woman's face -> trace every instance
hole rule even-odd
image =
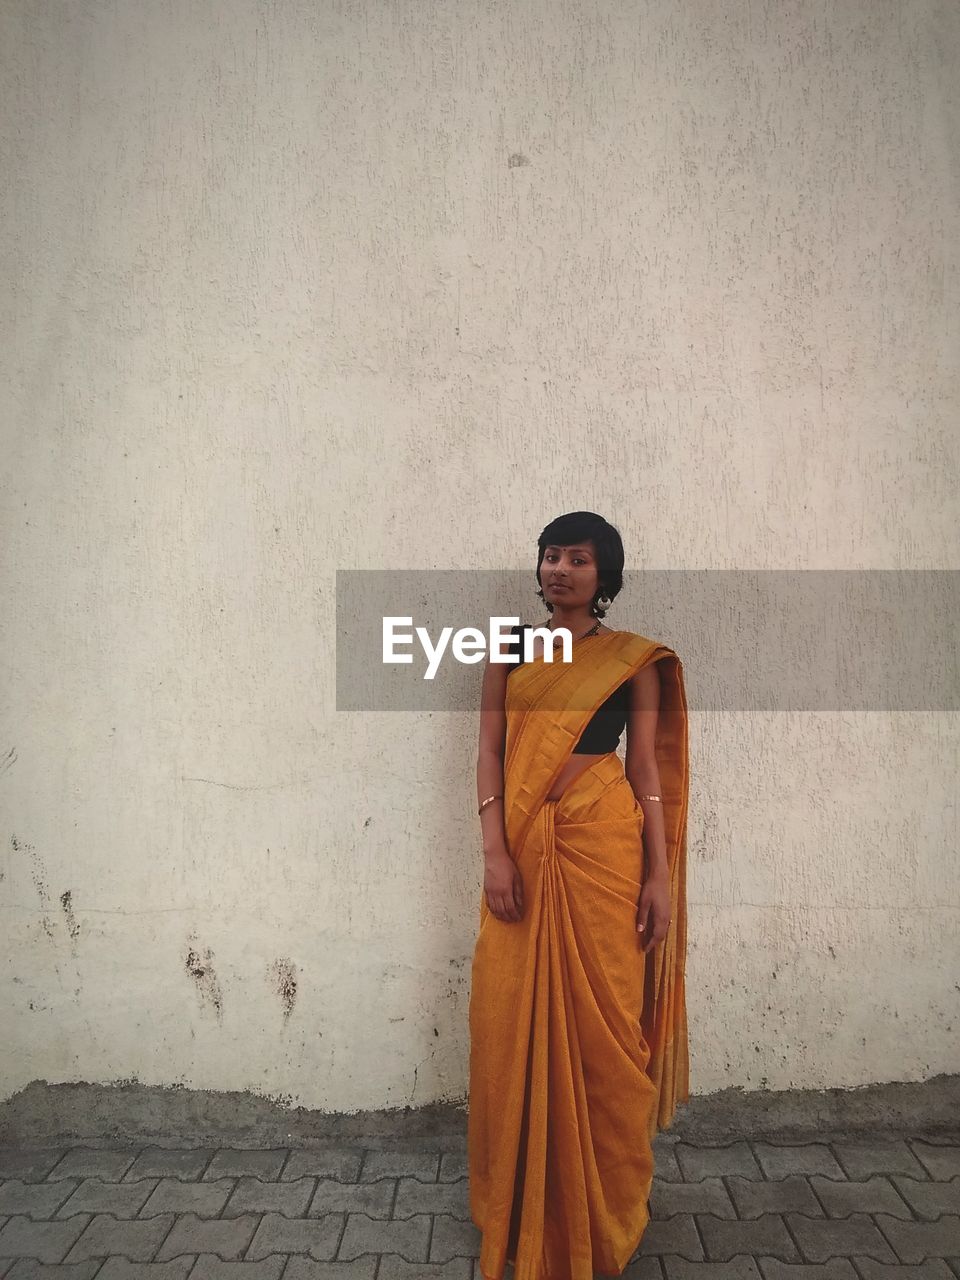
[[[546,546],[539,566],[540,580],[544,598],[547,603],[567,609],[582,607],[590,608],[599,584],[599,578],[594,548],[591,542],[586,542],[566,547],[551,545]]]

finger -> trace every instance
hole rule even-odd
[[[512,896],[507,894],[500,894],[497,898],[499,917],[503,922],[511,922],[514,918],[514,913],[512,900]]]
[[[666,935],[666,927],[658,925],[654,930],[649,940],[644,948],[645,952],[660,944],[664,939]]]
[[[638,908],[638,912],[636,922],[636,930],[641,937],[641,940],[645,938],[649,920],[649,908],[646,902],[641,900]]]

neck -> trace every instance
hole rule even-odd
[[[587,630],[599,621],[586,609],[566,610],[560,606],[555,605],[547,626],[553,631],[560,627],[566,627],[574,637]]]

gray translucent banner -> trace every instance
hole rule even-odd
[[[637,632],[673,649],[682,661],[689,709],[722,711],[952,711],[960,708],[960,571],[940,570],[661,570],[624,571],[624,586],[603,622],[612,629]],[[430,660],[414,629],[422,627],[435,649],[443,629],[477,628],[487,638],[493,617],[510,617],[541,626],[550,616],[537,595],[533,571],[459,570],[338,570],[336,576],[336,694],[338,711],[469,711],[479,708],[485,644],[475,665],[456,660],[451,637],[431,679],[425,678]],[[410,655],[410,663],[384,662],[385,618],[411,620],[392,624],[394,653]]]

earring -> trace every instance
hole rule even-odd
[[[596,607],[605,612],[612,606],[612,599],[604,594],[596,599]]]

